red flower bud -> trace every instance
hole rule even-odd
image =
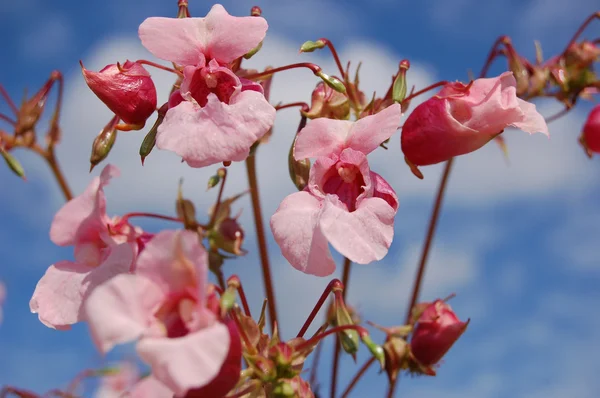
[[[448,304],[439,299],[432,303],[423,311],[418,320],[411,339],[410,346],[412,355],[417,362],[424,366],[428,367],[437,364],[467,328],[469,321],[461,322]]]
[[[589,115],[583,128],[583,133],[582,137],[588,150],[596,153],[600,153],[600,105],[596,105],[592,110]]]
[[[139,63],[127,61],[123,65],[113,64],[107,66],[99,72],[93,72],[86,69],[80,61],[85,81],[90,88],[106,106],[127,124],[143,126],[148,117],[155,111],[157,103],[157,95],[155,86],[148,71]]]
[[[234,322],[229,319],[226,323],[229,330],[231,340],[228,354],[222,366],[220,371],[211,382],[200,388],[189,390],[184,398],[219,397],[225,397],[236,385],[240,377],[242,354],[242,346],[238,330]]]

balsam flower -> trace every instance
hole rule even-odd
[[[596,105],[592,110],[588,116],[583,128],[582,138],[585,145],[588,150],[592,152],[600,153],[600,105]]]
[[[215,296],[207,296],[207,253],[200,243],[196,233],[189,231],[163,231],[156,235],[148,244],[137,260],[136,273],[118,275],[93,291],[86,303],[85,310],[94,341],[102,353],[109,351],[114,345],[138,339],[137,352],[152,368],[152,375],[180,397],[195,389],[203,389],[210,396],[221,396],[214,391],[227,393],[237,382],[241,365],[241,343],[235,326],[220,319],[217,300]]]
[[[364,264],[379,260],[385,256],[392,241],[394,218],[398,208],[398,199],[393,189],[381,176],[370,170],[366,155],[374,150],[397,130],[401,118],[400,106],[395,104],[374,115],[365,117],[355,122],[319,118],[312,121],[298,134],[294,149],[294,155],[297,160],[309,157],[318,157],[310,171],[308,186],[303,191],[291,194],[284,199],[271,219],[271,227],[276,241],[280,247],[284,256],[294,267],[303,272],[320,276],[330,275],[336,269],[328,246],[328,242],[339,252],[354,262]]]
[[[56,214],[51,225],[50,239],[59,246],[74,246],[74,261],[60,261],[49,267],[38,283],[30,301],[30,308],[33,313],[37,313],[41,322],[50,328],[69,329],[70,325],[83,320],[81,311],[83,302],[93,288],[120,273],[132,271],[134,259],[138,251],[138,239],[144,236],[141,230],[132,226],[127,222],[123,222],[119,217],[109,218],[106,213],[106,200],[103,188],[108,184],[111,178],[119,175],[118,168],[108,164],[98,177],[94,178],[83,194],[74,198],[64,205]]]
[[[477,79],[470,86],[459,83],[449,83],[435,96],[416,107],[407,119],[402,128],[401,143],[402,150],[409,161],[418,166],[436,164],[457,156],[472,152],[482,147],[508,127],[515,127],[529,133],[539,132],[548,135],[548,128],[542,116],[536,110],[535,105],[516,97],[516,82],[512,72],[506,72],[497,77]]]
[[[173,93],[169,101],[169,108],[162,123],[158,129],[156,140],[157,147],[175,152],[193,167],[201,167],[225,161],[241,161],[247,157],[251,146],[271,129],[274,122],[275,110],[265,98],[260,85],[236,76],[229,66],[231,62],[247,53],[258,45],[265,36],[268,25],[263,17],[233,17],[220,5],[214,5],[205,18],[170,18],[154,17],[146,19],[139,28],[139,35],[143,45],[158,58],[173,62],[183,67],[183,79],[180,90]]]

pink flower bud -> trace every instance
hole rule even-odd
[[[312,92],[311,105],[309,112],[305,113],[308,118],[313,119],[321,117],[343,120],[347,120],[350,115],[350,104],[347,96],[346,95],[335,90],[323,82],[319,82],[316,87]]]
[[[600,105],[596,105],[592,110],[589,115],[583,128],[583,139],[588,150],[592,152],[600,153]]]
[[[83,76],[88,86],[108,108],[127,124],[143,126],[148,117],[155,111],[157,103],[157,96],[156,89],[149,73],[140,63],[126,61],[123,65],[117,64],[108,65],[99,72],[94,72],[86,70],[81,62]]]
[[[432,303],[423,311],[418,320],[411,339],[410,347],[413,358],[422,365],[428,367],[437,364],[467,328],[469,321],[461,322],[448,304],[439,299]]]
[[[482,147],[508,127],[514,127],[530,133],[541,132],[547,135],[548,129],[543,117],[536,110],[535,105],[520,99],[516,94],[516,80],[511,72],[506,72],[495,78],[478,79],[467,85],[460,83],[449,83],[435,96],[416,107],[407,119],[402,129],[401,145],[405,156],[414,165],[421,166],[439,163],[454,157],[472,152]]]

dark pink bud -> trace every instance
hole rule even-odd
[[[582,137],[588,150],[596,153],[600,153],[600,105],[596,105],[592,110],[589,115],[583,128],[583,135]]]
[[[460,321],[449,305],[442,300],[438,299],[432,303],[423,311],[418,320],[411,339],[410,347],[413,358],[422,365],[428,367],[437,364],[466,329],[469,321],[465,322]]]
[[[242,346],[238,330],[234,322],[230,320],[225,322],[229,330],[230,338],[230,345],[228,354],[222,366],[220,371],[211,382],[202,387],[188,391],[184,398],[225,397],[236,385],[240,377],[242,354]]]
[[[93,72],[86,69],[80,61],[83,75],[87,84],[103,103],[123,121],[130,125],[143,126],[150,115],[155,111],[157,104],[157,95],[155,86],[148,71],[139,63],[127,61],[122,65],[118,64],[108,65],[99,72]]]

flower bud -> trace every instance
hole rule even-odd
[[[346,88],[343,82],[336,78],[328,75],[321,71],[318,71],[315,75],[319,76],[328,86],[332,88],[336,91],[340,93],[344,93],[346,92]]]
[[[161,107],[157,112],[158,116],[156,121],[150,130],[145,137],[140,147],[139,153],[141,158],[142,166],[144,163],[145,159],[150,153],[154,147],[156,142],[156,136],[158,128],[162,123],[164,119],[166,113],[168,109],[168,103],[164,103]]]
[[[590,152],[600,153],[600,105],[596,105],[592,110],[589,115],[584,125],[581,139],[586,149]]]
[[[182,219],[185,228],[196,232],[197,226],[196,215],[194,203],[189,200],[183,197],[182,186],[182,181],[180,181],[178,189],[178,193],[176,203],[176,211],[178,218]]]
[[[7,165],[10,169],[14,173],[19,177],[26,180],[25,174],[24,170],[19,161],[15,158],[8,152],[4,148],[0,146],[0,154],[4,159]]]
[[[244,231],[240,224],[237,222],[237,218],[226,218],[219,223],[217,229],[218,232],[215,236],[215,242],[217,247],[229,253],[237,255],[242,255],[246,253],[244,249],[241,247],[244,241]]]
[[[81,61],[82,72],[87,84],[90,88],[107,107],[126,123],[141,128],[156,108],[157,102],[157,95],[155,87],[150,75],[142,65],[136,62],[126,61],[124,65],[116,64],[108,65],[99,72],[93,72],[85,69]]]
[[[116,127],[119,120],[118,116],[114,116],[102,130],[95,139],[92,145],[92,149],[90,159],[90,171],[107,157],[116,141],[117,135]]]
[[[383,348],[385,355],[385,370],[388,376],[390,383],[392,383],[396,380],[398,373],[402,370],[407,369],[407,361],[409,352],[406,341],[404,339],[396,337],[391,337],[383,344]]]
[[[581,69],[587,68],[599,59],[600,55],[600,48],[593,42],[585,40],[579,43],[574,43],[569,47],[565,53],[565,64],[567,68],[574,67]]]
[[[348,97],[344,94],[333,89],[323,82],[319,82],[312,93],[310,110],[307,112],[301,112],[310,119],[322,117],[341,120],[347,120],[350,116],[350,103]]]
[[[316,41],[307,41],[301,45],[300,50],[300,52],[312,52],[318,49],[321,49],[325,47],[326,43],[322,40],[318,40]]]
[[[503,39],[503,43],[505,44],[507,52],[506,54],[510,71],[512,71],[517,83],[516,85],[517,95],[519,97],[523,95],[528,92],[529,86],[529,73],[523,62],[521,56],[517,53],[512,45],[512,42],[510,38],[505,36]]]
[[[341,290],[334,290],[335,326],[355,325],[355,324],[350,314],[345,305]],[[353,329],[345,329],[338,333],[339,340],[344,351],[353,356],[355,355],[359,347],[359,332]]]
[[[442,300],[438,299],[429,305],[422,313],[418,319],[410,343],[410,347],[412,356],[421,366],[430,367],[439,362],[446,353],[458,339],[467,328],[469,321],[465,322],[460,321],[449,305]]]
[[[406,76],[407,72],[410,67],[410,63],[407,59],[400,62],[398,75],[396,77],[393,84],[392,91],[392,98],[395,102],[400,103],[406,98],[407,91],[407,87]]]

